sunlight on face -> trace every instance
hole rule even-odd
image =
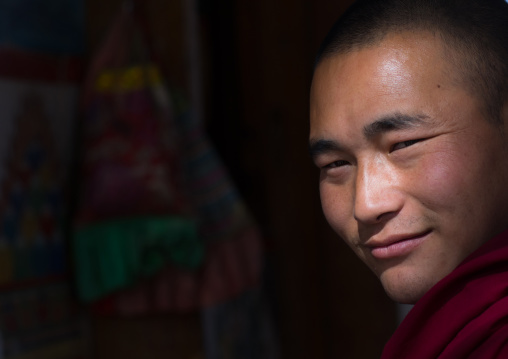
[[[379,277],[387,293],[395,300],[406,303],[414,303],[432,286],[450,272],[475,249],[505,228],[508,198],[508,175],[507,152],[503,132],[483,118],[479,102],[466,91],[456,86],[442,57],[441,43],[429,34],[400,34],[386,37],[380,44],[324,59],[316,69],[311,90],[311,119],[310,142],[314,161],[320,169],[320,193],[324,214],[332,227]]]

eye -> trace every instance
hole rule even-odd
[[[391,152],[399,150],[413,145],[416,143],[421,141],[421,139],[418,139],[414,140],[410,140],[397,143],[394,145],[392,147],[390,151]]]
[[[349,162],[343,160],[339,160],[330,163],[324,166],[323,165],[323,169],[329,169],[341,167],[349,164]]]

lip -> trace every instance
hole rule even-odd
[[[413,234],[391,236],[380,240],[372,240],[366,243],[367,247],[370,249],[372,256],[378,259],[386,259],[404,256],[410,253],[422,243],[431,232],[430,230],[421,233]]]

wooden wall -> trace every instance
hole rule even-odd
[[[215,143],[265,234],[274,292],[276,313],[282,348],[283,358],[377,358],[395,326],[395,308],[384,294],[377,280],[329,228],[325,222],[319,205],[317,173],[307,154],[308,120],[308,97],[314,55],[322,39],[336,18],[352,1],[312,0],[204,0],[200,2],[206,124]],[[132,321],[98,320],[96,328],[98,348],[103,358],[144,349],[154,358],[163,357],[168,347],[152,343],[164,337],[153,336],[154,330],[172,330],[177,327],[186,332],[180,344],[184,354],[166,357],[191,358],[200,348],[189,349],[189,343],[197,345],[199,336],[199,316],[191,315],[184,319],[170,316]],[[188,91],[181,1],[145,0],[147,14],[157,48],[175,83]],[[97,45],[111,18],[120,5],[120,0],[88,0],[88,42],[90,50]],[[120,332],[130,340],[121,344],[116,338]],[[128,331],[136,332],[140,339],[136,340]]]

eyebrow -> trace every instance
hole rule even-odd
[[[410,115],[399,113],[395,113],[383,117],[367,125],[363,129],[363,133],[366,138],[371,138],[383,133],[416,127],[425,123],[429,116],[422,114]],[[340,143],[334,140],[321,139],[317,140],[310,140],[309,145],[309,153],[312,159],[314,159],[320,155],[332,152],[339,152],[344,151]]]
[[[419,126],[425,123],[429,116],[423,114],[411,115],[396,113],[391,115],[385,116],[365,126],[363,130],[364,136],[367,138],[371,138],[376,136],[382,133],[393,131],[406,129]]]
[[[313,160],[320,155],[332,152],[342,151],[342,146],[338,142],[331,140],[319,139],[321,140],[311,140],[309,144],[309,153]]]

